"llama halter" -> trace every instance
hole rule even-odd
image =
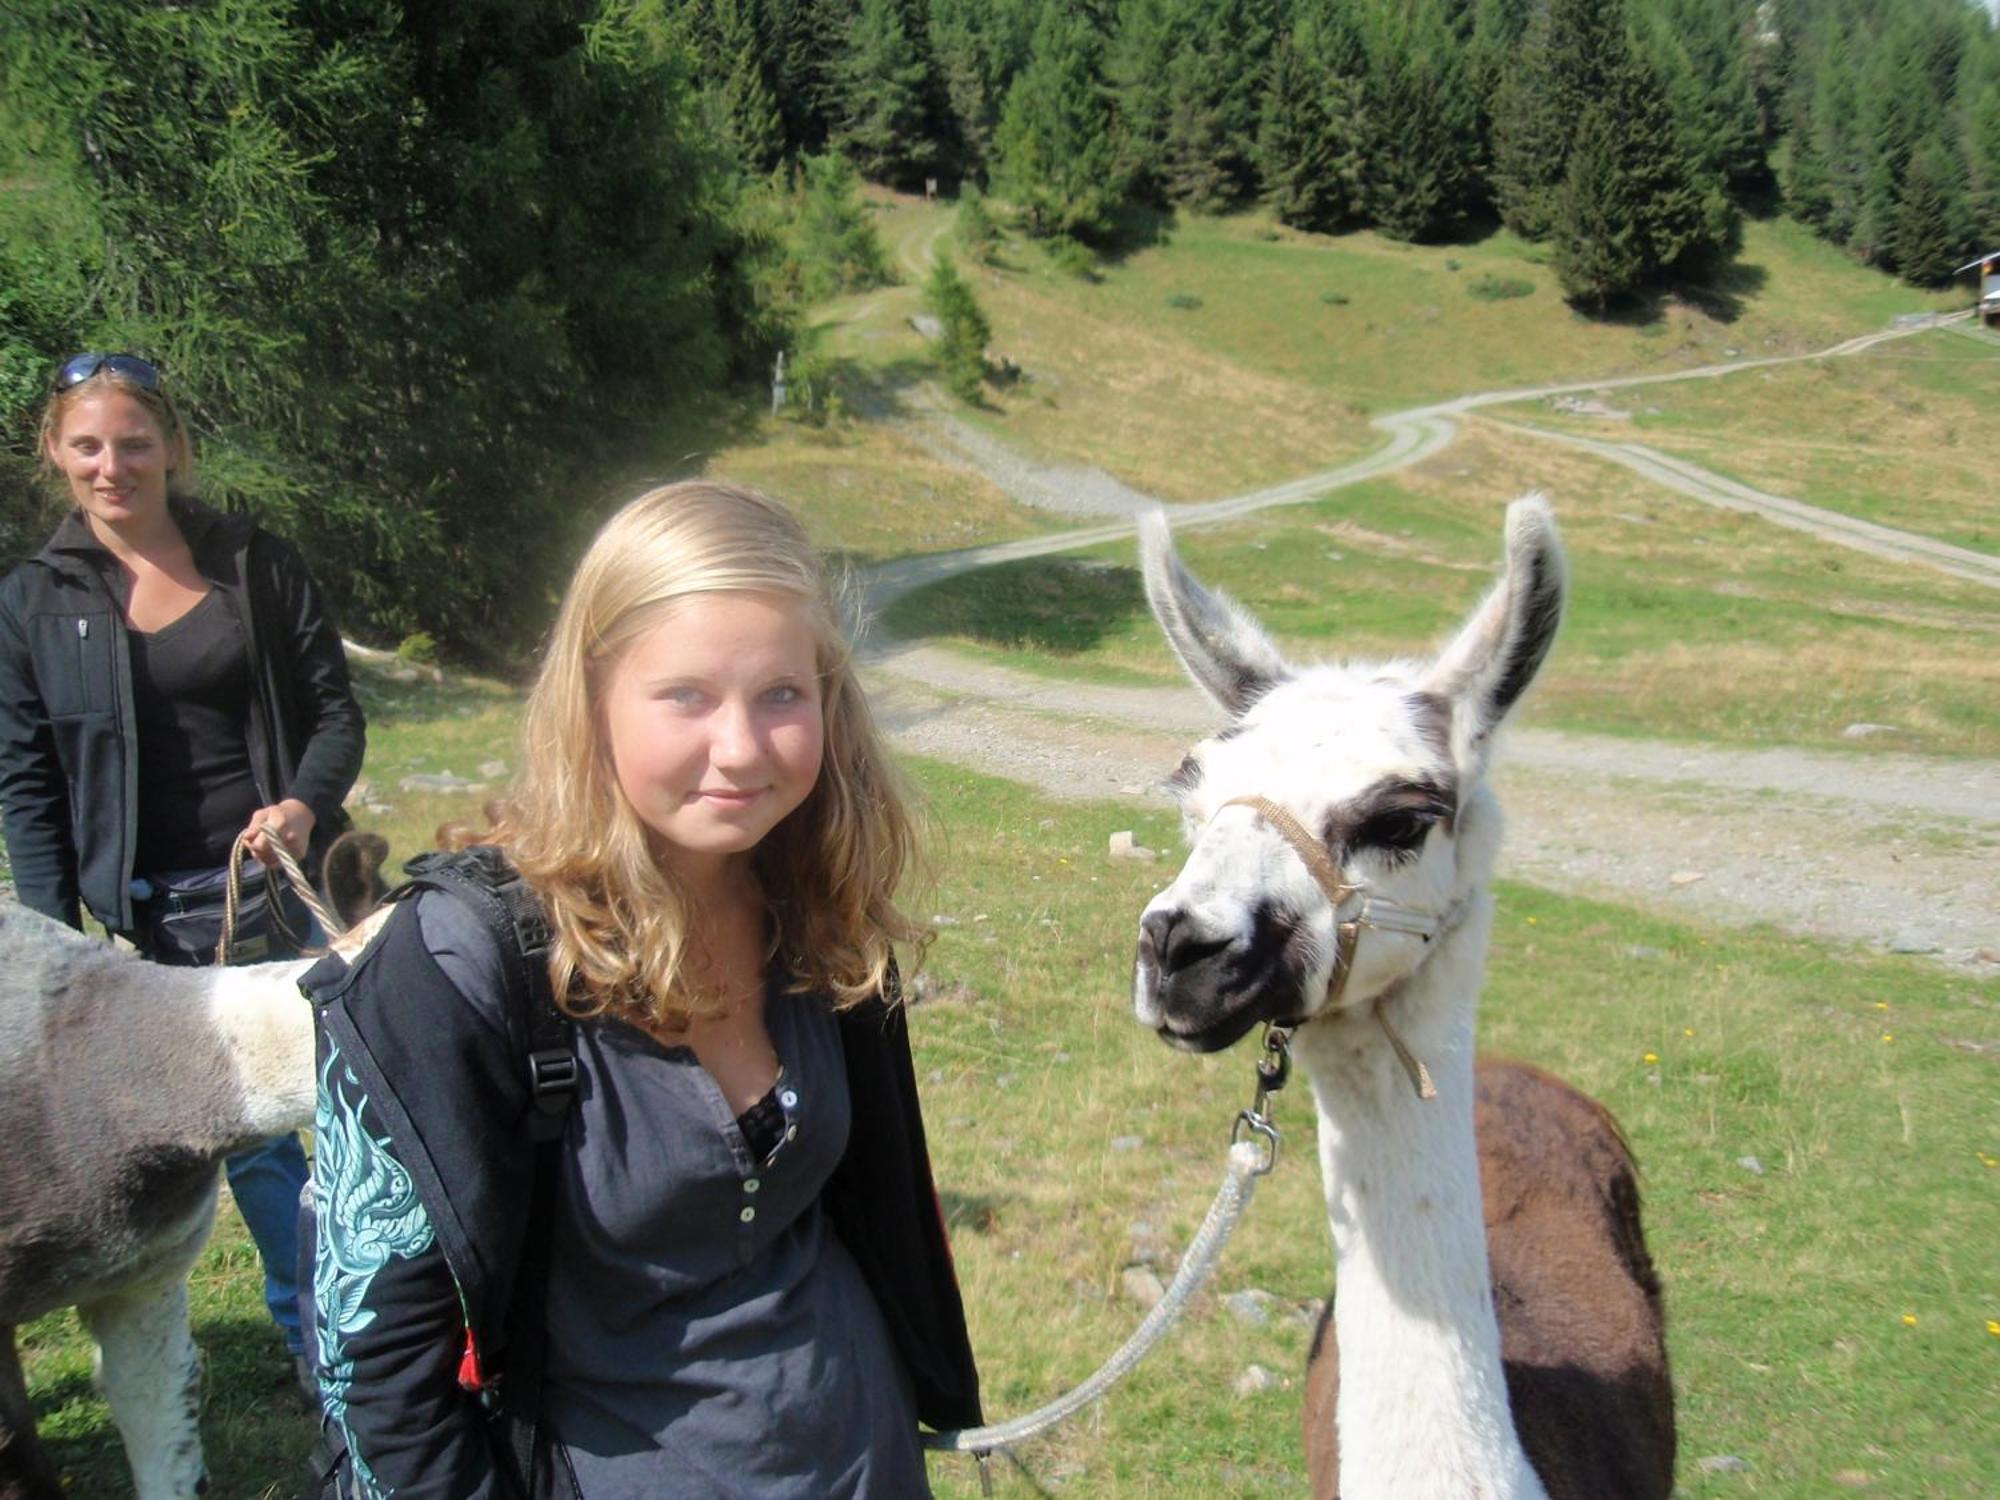
[[[1352,972],[1362,928],[1414,936],[1429,945],[1447,929],[1451,913],[1437,915],[1369,894],[1363,887],[1346,879],[1326,850],[1288,809],[1264,796],[1249,795],[1228,799],[1221,807],[1240,805],[1251,808],[1293,849],[1326,896],[1336,924],[1337,941],[1334,972],[1324,1001],[1329,1007],[1337,1004]],[[1398,985],[1376,1000],[1373,1013],[1421,1100],[1436,1098],[1436,1089],[1427,1068],[1410,1049],[1390,1021],[1383,1004],[1401,989]],[[1361,909],[1351,918],[1342,919],[1341,909],[1358,895]]]

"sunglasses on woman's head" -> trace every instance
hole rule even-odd
[[[109,354],[91,352],[74,356],[61,367],[56,379],[55,390],[65,391],[106,371],[130,381],[147,391],[157,391],[160,378],[157,368],[149,362],[135,355],[123,353]]]

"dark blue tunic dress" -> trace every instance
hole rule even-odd
[[[928,1495],[913,1397],[871,1293],[821,1207],[820,1193],[846,1145],[850,1106],[837,1026],[822,1002],[773,990],[766,996],[766,1023],[782,1068],[777,1093],[784,1126],[771,1153],[755,1156],[720,1089],[688,1047],[669,1047],[615,1020],[576,1027],[581,1082],[559,1177],[549,1290],[544,1410],[586,1500],[902,1500]],[[504,988],[489,936],[462,903],[429,893],[417,900],[425,944],[467,997],[496,996]]]

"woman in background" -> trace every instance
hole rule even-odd
[[[193,457],[189,434],[154,364],[133,355],[84,353],[62,365],[40,424],[42,459],[75,504],[43,549],[0,580],[0,809],[16,894],[23,904],[77,928],[84,910],[158,962],[210,963],[227,861],[239,833],[268,865],[279,843],[310,867],[347,823],[340,807],[363,762],[364,718],[350,687],[338,632],[297,550],[243,516],[218,512],[192,499]],[[297,1205],[307,1168],[295,1134],[230,1157],[227,1180],[264,1261],[267,1302],[296,1360],[302,1346],[296,1298]],[[250,903],[240,958],[289,957],[296,951],[264,902]],[[289,908],[290,933],[303,938],[309,920],[298,903]]]

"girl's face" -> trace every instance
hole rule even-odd
[[[719,591],[682,600],[624,649],[608,672],[602,696],[602,722],[617,784],[639,819],[660,839],[664,861],[693,884],[719,874],[807,799],[821,770],[824,741],[817,643],[806,602],[781,594]]]
[[[151,525],[167,515],[167,482],[170,469],[166,434],[152,412],[137,399],[113,386],[73,401],[49,441],[49,457],[66,478],[72,497],[98,532]]]

